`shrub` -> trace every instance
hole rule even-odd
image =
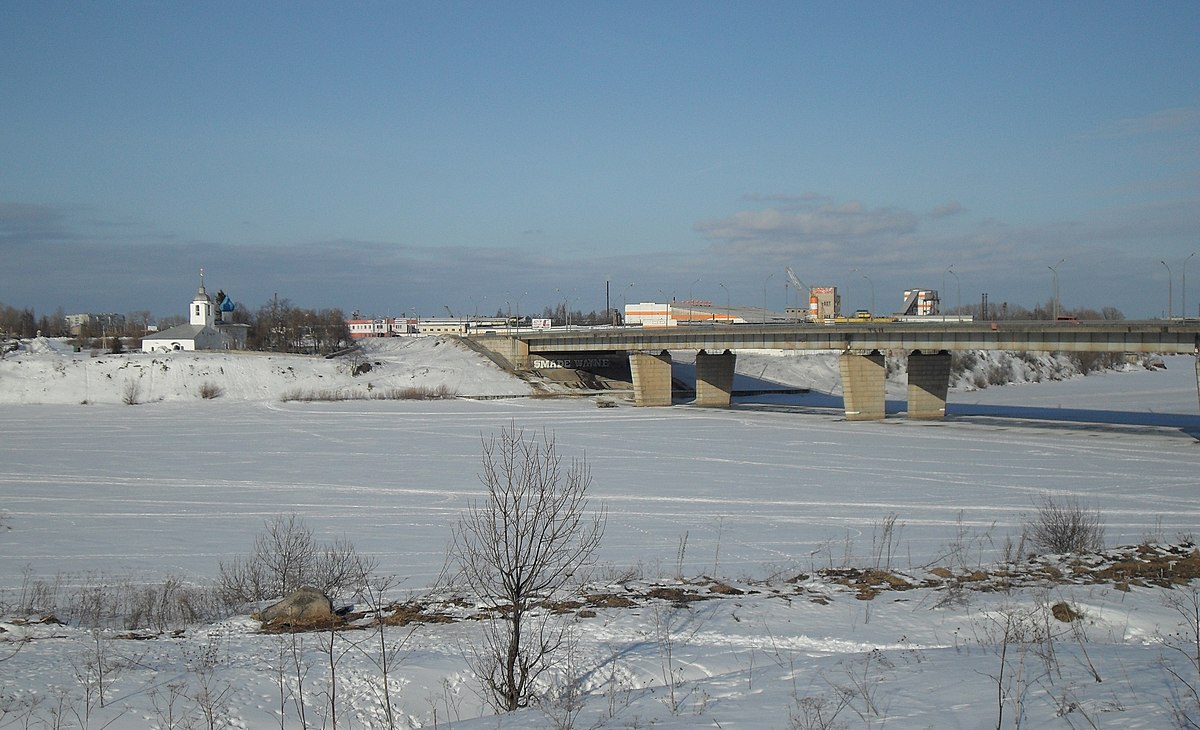
[[[141,394],[141,390],[140,383],[136,380],[131,379],[125,381],[122,393],[122,402],[127,405],[136,405],[140,402]]]
[[[1115,369],[1121,367],[1124,362],[1123,354],[1117,353],[1089,352],[1071,352],[1068,357],[1082,375],[1086,375],[1092,372],[1097,372],[1107,369]]]
[[[314,539],[312,531],[298,515],[277,516],[264,524],[264,531],[257,536],[251,554],[219,565],[218,587],[223,599],[232,604],[257,601],[284,596],[302,586],[312,586],[332,595],[359,588],[363,578],[373,572],[375,565],[373,559],[359,556],[351,543],[343,538],[321,545]]]
[[[1023,522],[1024,539],[1036,550],[1043,553],[1066,553],[1098,551],[1104,549],[1104,526],[1099,510],[1087,507],[1074,497],[1057,498],[1051,495],[1045,495],[1037,502],[1037,513]]]
[[[214,399],[220,397],[224,392],[223,388],[219,385],[210,381],[203,382],[199,389],[199,394],[202,399]]]
[[[978,353],[970,350],[962,351],[951,351],[951,371],[957,374],[961,374],[974,368],[978,361]]]
[[[174,576],[167,576],[158,582],[136,581],[129,578],[103,574],[70,575],[61,573],[49,578],[38,578],[26,572],[26,580],[15,600],[2,606],[6,611],[51,616],[66,623],[92,629],[105,628],[164,631],[221,619],[231,615],[231,606],[224,601],[213,586],[189,582]]]

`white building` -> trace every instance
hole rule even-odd
[[[189,306],[189,322],[142,338],[142,352],[154,352],[244,349],[249,325],[223,322],[222,314],[232,311],[232,301],[227,299],[222,302],[222,311],[217,309],[205,290],[202,271],[201,269],[199,289]]]
[[[709,303],[686,303],[679,307],[673,303],[661,304],[653,302],[642,302],[635,304],[625,304],[624,321],[626,325],[648,327],[673,327],[681,325],[726,324],[744,323],[748,320],[741,314],[727,307],[719,309],[715,308]]]

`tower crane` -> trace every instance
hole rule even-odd
[[[792,269],[788,265],[785,269],[788,278],[793,284],[797,288],[797,292],[802,295],[806,295],[808,291],[808,287],[801,281]]]
[[[785,266],[785,271],[788,278],[796,289],[798,299],[801,304],[801,308],[807,313],[804,318],[806,320],[810,319],[811,314],[808,310],[810,292],[809,288],[803,283],[789,266]]]

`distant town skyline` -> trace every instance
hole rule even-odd
[[[201,266],[209,284],[254,310],[276,295],[303,307],[337,307],[365,315],[528,312],[561,303],[587,313],[624,302],[696,298],[781,310],[798,301],[783,268],[790,265],[808,285],[838,285],[846,308],[894,312],[909,288],[941,289],[943,306],[1004,302],[1029,308],[1051,301],[1056,282],[1063,308],[1114,306],[1133,318],[1200,313],[1200,193],[1200,4],[1186,1],[980,4],[829,2],[497,3],[81,3],[13,0],[0,16],[0,303],[48,313],[152,311],[158,317],[183,315]]]

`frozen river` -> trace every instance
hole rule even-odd
[[[410,586],[423,586],[439,573],[451,527],[468,500],[482,492],[477,478],[481,439],[510,425],[556,437],[561,455],[586,458],[593,475],[592,500],[609,511],[602,560],[618,571],[634,567],[651,574],[713,571],[732,576],[759,576],[784,568],[842,561],[846,555],[869,556],[876,527],[892,513],[902,526],[900,564],[923,564],[938,556],[964,527],[974,535],[979,549],[999,548],[1043,493],[1071,494],[1104,512],[1109,544],[1137,541],[1154,532],[1170,538],[1200,527],[1200,444],[1178,427],[1132,425],[1148,414],[1171,413],[1193,432],[1199,424],[1192,358],[1176,358],[1166,372],[1133,372],[951,395],[951,413],[984,412],[982,416],[955,415],[943,422],[845,422],[835,409],[740,405],[730,410],[598,408],[588,400],[510,399],[493,401],[290,403],[215,400],[127,406],[0,406],[0,489],[9,528],[1,533],[0,587],[17,587],[23,574],[90,573],[198,578],[215,576],[219,562],[248,551],[264,520],[281,513],[297,513],[324,539],[343,535]],[[1038,409],[1105,419],[1099,423],[1054,423],[1011,416],[1047,415]]]

